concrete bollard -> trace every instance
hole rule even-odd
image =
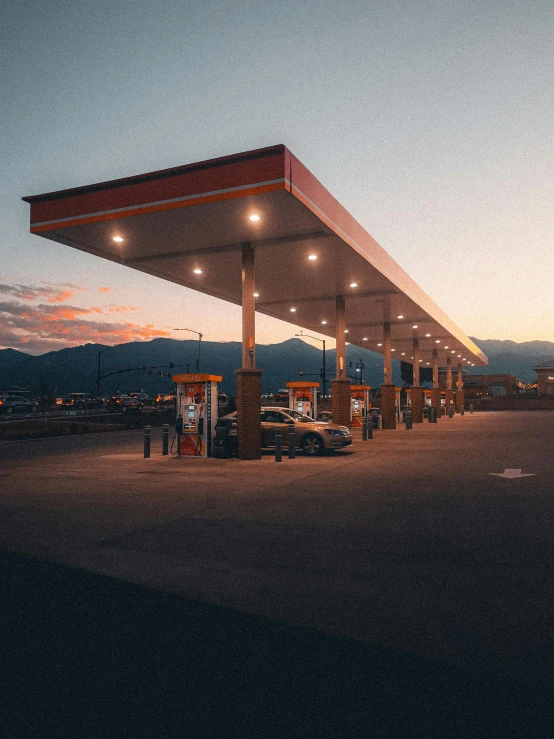
[[[363,441],[367,441],[368,437],[368,421],[367,417],[363,417],[362,420],[362,439]]]
[[[449,406],[448,411],[448,416],[451,420],[454,416],[454,413],[455,411],[453,403],[452,402]]]
[[[437,410],[435,406],[431,406],[429,412],[429,423],[437,423]]]
[[[462,403],[460,410],[460,415],[462,415],[462,417],[465,413],[465,409],[463,404]]]
[[[295,424],[290,424],[288,428],[288,455],[289,459],[295,459],[296,453],[296,437]]]
[[[469,410],[470,414],[473,414],[474,410],[474,407],[472,402],[469,406]]]
[[[144,426],[144,459],[150,458],[151,436],[151,426]]]
[[[162,455],[166,456],[168,453],[169,426],[169,425],[164,423],[163,427],[162,438]]]
[[[275,430],[275,462],[282,462],[282,428],[278,425]]]
[[[411,412],[405,412],[404,415],[405,426],[406,430],[412,430],[412,427],[413,417]]]

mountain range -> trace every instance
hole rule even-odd
[[[100,390],[104,396],[119,391],[169,392],[172,387],[171,375],[188,370],[195,372],[198,353],[198,342],[194,340],[181,341],[172,339],[159,338],[151,341],[122,344],[111,347],[97,344],[88,344],[35,356],[13,349],[0,350],[0,391],[12,386],[27,387],[35,394],[47,392],[58,395],[70,392],[95,392],[96,379],[99,355],[102,376],[117,373],[101,380]],[[280,343],[257,346],[257,365],[263,369],[262,388],[264,392],[273,392],[283,387],[287,381],[302,379],[320,381],[322,350],[299,339],[291,339]],[[513,374],[525,382],[534,382],[537,376],[530,367],[554,358],[554,342],[542,341],[522,342],[473,339],[487,355],[490,363],[486,368],[475,367],[468,371],[472,374]],[[241,363],[241,342],[203,342],[202,346],[202,372],[223,375],[221,390],[232,395],[235,391],[235,370]],[[363,378],[366,384],[376,387],[382,383],[382,355],[350,345],[347,349],[347,370],[350,377],[361,378],[355,367],[363,362]],[[328,350],[326,354],[327,376],[328,382],[335,374],[335,350]],[[393,360],[393,381],[400,385],[400,362]]]

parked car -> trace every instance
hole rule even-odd
[[[143,392],[129,392],[128,395],[140,401],[144,405],[152,405],[154,401],[152,397],[147,394]]]
[[[0,397],[0,412],[8,414],[15,413],[21,413],[36,412],[38,405],[36,401],[21,396],[13,395],[4,395]]]
[[[350,428],[336,424],[317,421],[296,411],[287,408],[275,407],[261,407],[261,416],[262,448],[271,448],[275,446],[275,429],[280,426],[283,434],[283,449],[288,447],[288,428],[294,424],[295,432],[296,447],[303,450],[304,454],[312,456],[327,450],[335,450],[352,445],[352,436]],[[237,429],[237,413],[233,412],[219,419],[216,426],[227,426],[230,431]]]
[[[143,407],[143,403],[139,400],[129,395],[114,395],[108,401],[108,408],[110,412],[120,411],[123,413],[134,411],[141,411]]]
[[[283,389],[279,389],[274,395],[274,400],[277,402],[288,402],[289,398],[289,390],[285,388]]]
[[[102,400],[98,398],[85,393],[69,393],[67,396],[56,398],[56,405],[58,406],[76,408],[74,409],[97,408],[102,407]]]
[[[154,400],[154,404],[159,407],[175,407],[175,394],[157,394]]]

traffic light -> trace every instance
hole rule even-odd
[[[303,376],[304,372],[303,374],[303,371],[300,371],[299,374],[301,376]]]

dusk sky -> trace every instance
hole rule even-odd
[[[161,336],[185,337],[170,330],[176,326],[194,326],[209,341],[240,340],[240,308],[29,234],[29,207],[20,197],[127,176],[276,144],[285,144],[467,334],[481,338],[554,341],[554,5],[549,0],[401,1],[216,1],[66,0],[29,0],[4,7],[0,22],[1,77],[0,168],[1,203],[0,345],[34,353],[95,341],[112,344]],[[257,341],[269,344],[295,336],[297,327],[257,315]]]

